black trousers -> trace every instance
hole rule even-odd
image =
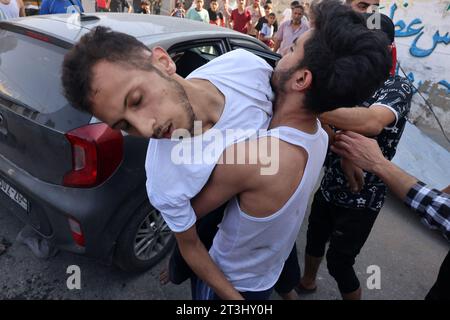
[[[296,245],[295,243],[285,263],[279,278],[274,287],[275,291],[279,294],[286,294],[293,290],[299,283],[300,281],[301,270],[299,265]]]
[[[327,267],[330,274],[336,281],[341,292],[345,294],[356,290],[361,286],[353,268],[356,258],[367,239],[374,224],[379,211],[374,211],[367,209],[357,209],[345,208],[333,205],[325,200],[320,189],[315,194],[308,225],[307,236],[306,253],[313,257],[323,257],[325,253],[326,244],[329,240],[329,247],[326,255],[327,263]]]
[[[437,280],[425,298],[425,300],[450,300],[450,250],[442,264],[439,272]]]

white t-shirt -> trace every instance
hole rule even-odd
[[[261,30],[261,34],[263,34],[265,40],[266,39],[271,39],[273,36],[274,30],[274,26],[266,23],[264,23],[262,28]]]
[[[18,18],[20,13],[20,9],[19,5],[16,0],[11,0],[11,2],[7,5],[0,2],[0,7],[1,15],[3,20]]]
[[[159,210],[171,230],[175,232],[182,232],[187,230],[196,223],[195,213],[191,206],[190,201],[205,185],[224,149],[249,134],[246,130],[251,129],[255,130],[267,128],[272,114],[272,104],[273,94],[270,84],[270,79],[273,69],[265,60],[243,49],[238,49],[218,57],[191,73],[186,79],[198,78],[208,80],[222,92],[225,98],[225,106],[219,121],[210,129],[203,134],[182,141],[165,139],[150,139],[146,157],[147,191],[150,201],[155,208]],[[242,129],[241,132],[233,132],[233,136],[224,136],[227,129]],[[200,150],[200,159],[199,152],[192,152],[193,156],[189,155],[189,147],[193,150]],[[180,154],[188,156],[180,162]]]

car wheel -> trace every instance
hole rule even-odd
[[[148,270],[160,261],[170,250],[173,246],[175,242],[174,236],[159,212],[147,201],[138,208],[124,228],[117,241],[114,259],[115,264],[125,271],[132,272],[140,272]]]

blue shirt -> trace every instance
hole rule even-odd
[[[43,1],[40,8],[39,14],[42,15],[47,14],[70,13],[78,13],[77,9],[73,6],[69,0],[43,0]],[[80,0],[72,0],[73,2],[78,8],[81,12],[85,12],[84,11]]]

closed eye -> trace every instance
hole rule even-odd
[[[142,95],[140,95],[138,99],[133,103],[133,106],[136,107],[140,105],[142,101]]]

